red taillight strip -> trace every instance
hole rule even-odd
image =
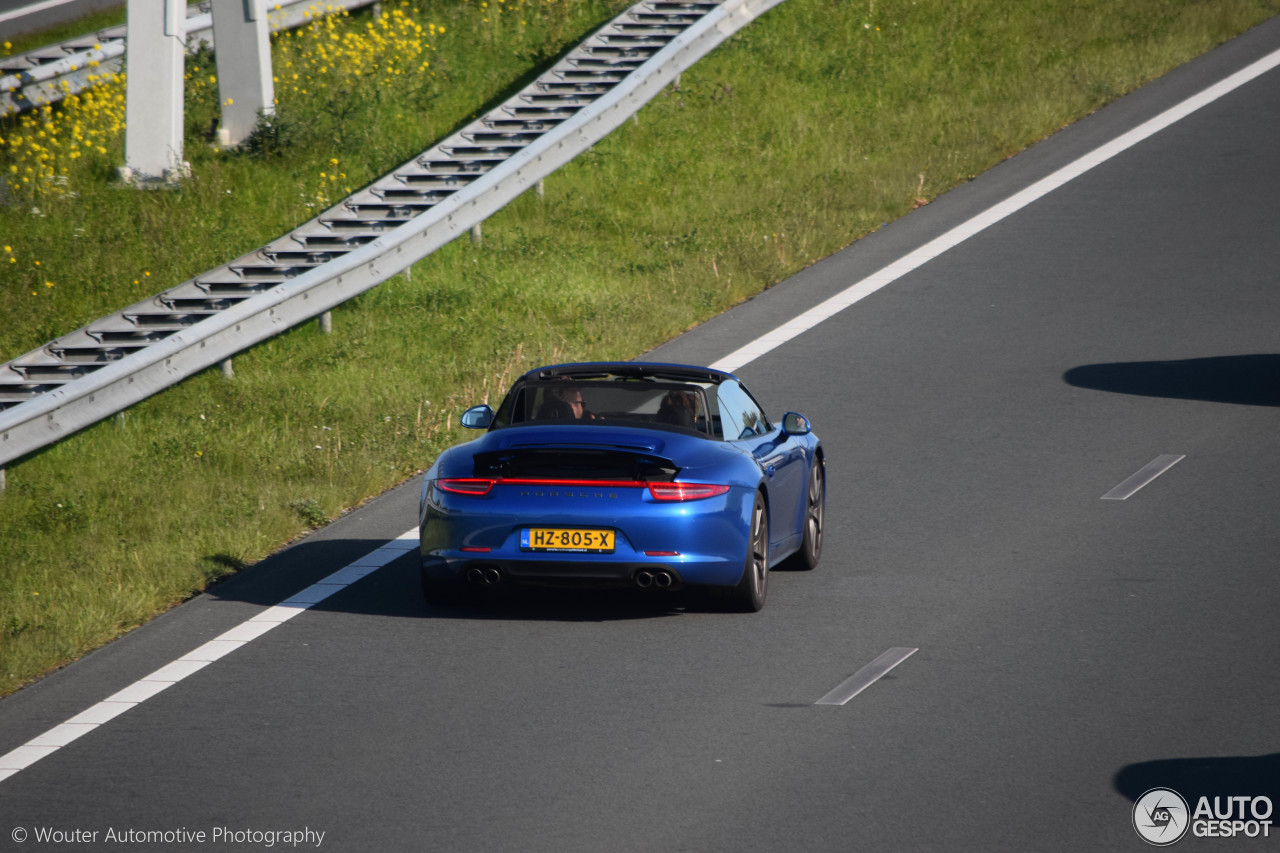
[[[647,483],[650,494],[655,500],[664,501],[684,501],[699,500],[726,494],[731,488],[727,485],[671,482]]]
[[[505,485],[525,485],[599,488],[603,487],[624,488],[640,488],[648,485],[642,481],[601,480],[591,479],[519,478],[500,478],[495,482]]]
[[[631,481],[579,479],[523,478],[448,478],[435,481],[438,488],[451,493],[478,496],[487,495],[494,485],[539,486],[572,488],[641,488],[649,485],[642,481]]]
[[[730,489],[729,485],[714,484],[580,479],[524,478],[448,478],[436,480],[436,486],[446,492],[475,496],[486,496],[495,485],[538,486],[568,488],[647,488],[654,499],[659,501],[678,502],[706,499],[727,493]]]

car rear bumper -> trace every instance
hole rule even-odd
[[[580,514],[543,514],[524,524],[507,511],[481,512],[473,500],[465,513],[448,506],[427,506],[420,530],[422,570],[430,580],[476,579],[475,573],[497,572],[493,580],[517,583],[600,585],[634,585],[676,589],[691,584],[730,587],[741,579],[746,553],[746,524],[739,522],[738,497],[726,496],[710,501],[691,502],[676,513],[663,506],[662,514],[623,514],[613,523]],[[521,547],[521,530],[531,525],[617,530],[613,552],[537,551]]]
[[[747,521],[743,493],[754,499],[754,491],[737,489],[712,499],[657,506],[643,502],[635,495],[622,495],[611,514],[558,501],[552,508],[538,501],[493,502],[437,493],[424,506],[420,532],[422,568],[427,579],[438,581],[455,579],[485,584],[485,574],[494,582],[602,586],[650,586],[675,589],[687,585],[733,586],[740,580],[745,562]],[[612,553],[564,551],[536,551],[521,547],[521,531],[532,526],[549,527],[611,529],[617,532]]]

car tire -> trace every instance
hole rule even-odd
[[[821,457],[816,457],[808,481],[801,548],[787,560],[787,565],[790,569],[804,571],[812,570],[818,565],[822,550],[825,513],[825,467]]]
[[[750,517],[746,555],[742,577],[736,586],[712,588],[725,609],[735,612],[757,612],[763,608],[767,597],[769,552],[769,513],[762,494],[757,491]]]

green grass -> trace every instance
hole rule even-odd
[[[1118,0],[1106,3],[1069,0],[838,3],[831,0],[788,0],[706,58],[623,127],[548,180],[544,199],[527,194],[485,223],[482,245],[458,240],[395,279],[335,310],[331,336],[309,323],[236,357],[234,381],[211,370],[11,467],[0,505],[0,694],[77,656],[423,468],[457,436],[457,414],[467,405],[498,394],[514,374],[541,361],[633,357],[849,243],[1124,93],[1280,10],[1280,0]],[[0,207],[0,238],[22,261],[0,270],[0,361],[269,241],[307,218],[332,158],[356,187],[412,156],[514,90],[547,61],[622,8],[615,2],[533,3],[496,21],[477,2],[455,2],[419,12],[419,21],[447,25],[431,59],[433,72],[376,92],[357,85],[282,102],[279,136],[253,153],[216,153],[200,140],[216,105],[206,91],[189,104],[187,154],[196,178],[177,192],[138,193],[110,187],[112,160],[68,179],[80,196],[48,196]]]

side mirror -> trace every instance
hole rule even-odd
[[[811,425],[807,418],[795,412],[788,412],[783,416],[782,423],[782,430],[785,435],[794,436],[808,435],[811,431]]]
[[[463,413],[460,420],[462,426],[472,429],[486,429],[492,424],[494,417],[494,411],[487,405],[482,404],[470,408]]]

